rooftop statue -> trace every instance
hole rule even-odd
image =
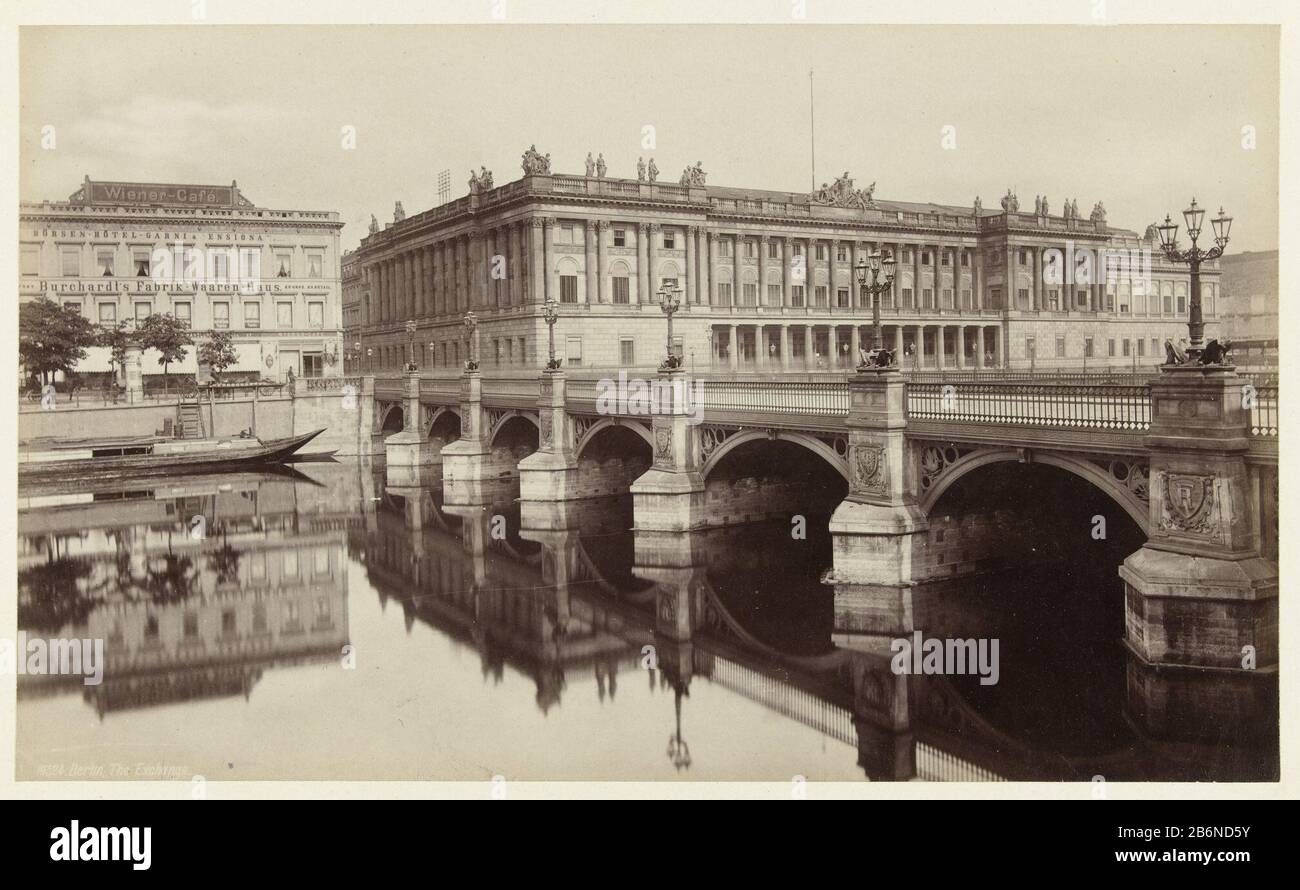
[[[402,222],[405,218],[405,214],[401,200],[395,202],[394,213],[394,222]]]
[[[521,166],[525,175],[547,175],[551,173],[550,154],[542,155],[538,153],[533,143],[523,154]]]
[[[863,209],[874,206],[873,192],[876,186],[875,181],[867,189],[855,189],[853,179],[846,170],[842,176],[837,177],[833,185],[823,184],[818,190],[810,195],[810,200],[815,203],[832,206]]]
[[[1009,187],[1006,195],[1001,200],[1001,206],[1004,211],[1013,212],[1018,212],[1019,208],[1019,203],[1017,197]]]

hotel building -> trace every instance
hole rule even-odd
[[[110,326],[125,320],[139,321],[153,313],[169,313],[189,323],[197,340],[215,329],[231,332],[240,359],[228,372],[281,380],[289,373],[307,377],[342,374],[342,319],[339,274],[339,235],[342,225],[336,212],[260,208],[244,196],[235,181],[226,186],[101,182],[88,179],[67,200],[20,204],[20,302],[47,296],[77,310],[93,323]],[[76,370],[81,373],[109,371],[108,350],[96,346]],[[186,359],[169,367],[173,373],[195,373],[195,349],[190,346]],[[148,352],[142,365],[146,374],[163,370]]]
[[[1147,368],[1163,360],[1163,340],[1187,342],[1187,268],[1164,261],[1151,228],[1144,234],[1109,226],[1100,203],[1085,217],[1072,205],[1062,214],[1051,213],[1045,198],[1029,213],[1008,193],[1001,208],[965,207],[875,199],[873,190],[855,189],[847,175],[812,194],[707,186],[688,169],[679,183],[530,172],[502,187],[471,185],[471,195],[380,227],[375,222],[356,253],[361,285],[362,351],[370,371],[400,371],[408,348],[407,320],[417,320],[413,351],[421,369],[458,366],[467,356],[462,316],[471,309],[479,319],[478,356],[481,368],[538,367],[545,361],[547,336],[541,305],[549,298],[559,302],[556,347],[566,367],[653,367],[664,357],[666,325],[657,294],[664,286],[680,289],[681,310],[673,318],[674,348],[689,367],[764,372],[849,369],[871,337],[871,304],[860,297],[852,267],[871,250],[888,250],[897,260],[897,280],[883,299],[883,345],[897,349],[904,366],[937,369],[1082,367]],[[1202,290],[1208,337],[1216,336],[1217,267],[1206,266]],[[1104,260],[1109,274],[1071,274],[1079,262],[1093,270]]]

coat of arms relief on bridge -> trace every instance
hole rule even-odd
[[[884,445],[861,444],[853,446],[850,463],[854,490],[872,493],[885,493],[887,484],[887,464]]]
[[[1216,478],[1212,476],[1181,474],[1165,472],[1161,474],[1163,478],[1160,523],[1161,530],[1205,536],[1216,536],[1219,530],[1218,502],[1216,496]]]
[[[674,462],[672,431],[671,425],[654,426],[653,432],[654,446],[654,464],[660,466],[672,466]]]

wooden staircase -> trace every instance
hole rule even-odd
[[[200,405],[197,399],[192,401],[183,399],[177,404],[176,423],[175,427],[177,438],[192,439],[204,438],[206,434]]]

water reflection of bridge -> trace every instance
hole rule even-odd
[[[507,521],[504,539],[492,535],[492,520],[510,507],[446,507],[435,501],[436,484],[389,486],[363,542],[367,571],[380,596],[401,602],[408,627],[420,621],[478,651],[485,676],[500,676],[506,665],[533,679],[538,707],[545,711],[558,703],[575,680],[593,679],[602,697],[621,674],[644,669],[645,647],[653,646],[656,659],[649,681],[672,685],[680,707],[693,679],[702,678],[857,750],[860,764],[869,778],[985,781],[1002,779],[1091,778],[1093,764],[1037,751],[986,722],[942,677],[899,677],[890,672],[887,647],[875,652],[827,645],[822,652],[795,654],[770,646],[737,619],[709,579],[708,563],[726,573],[731,529],[698,534],[699,565],[687,571],[638,564],[631,577],[614,578],[587,545],[628,528],[616,505],[595,500],[576,513],[573,529],[516,531],[517,522]],[[1134,754],[1124,753],[1106,758],[1108,776],[1122,775]]]

